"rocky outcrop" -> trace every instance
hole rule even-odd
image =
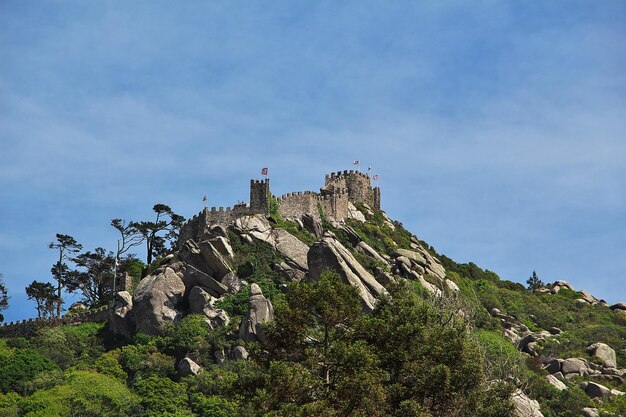
[[[265,342],[265,337],[263,331],[262,324],[266,322],[274,319],[274,314],[273,307],[270,301],[265,298],[260,288],[257,284],[253,283],[250,288],[250,295],[248,312],[241,322],[239,333],[239,338],[247,342],[257,342],[255,341]]]
[[[212,296],[217,298],[223,295],[229,291],[229,288],[209,275],[203,272],[191,265],[184,266],[183,281],[188,291],[197,286],[201,287],[207,291]],[[235,274],[231,272],[223,277],[230,277]]]
[[[364,214],[353,205],[352,202],[348,202],[348,218],[350,219],[354,219],[361,222],[365,222],[366,220]]]
[[[518,417],[544,417],[540,410],[539,402],[530,398],[520,390],[516,390],[512,395],[511,400],[514,405],[514,415]]]
[[[614,368],[617,366],[616,356],[616,352],[609,346],[601,342],[597,342],[587,347],[587,353],[600,359],[605,367]]]
[[[224,310],[214,308],[213,303],[217,300],[200,287],[196,286],[190,292],[188,298],[190,313],[204,315],[208,324],[214,329],[220,326],[226,326],[229,322],[229,318],[227,314]]]
[[[378,283],[371,273],[369,273],[339,241],[328,233],[324,238],[313,245],[308,253],[308,262],[310,278],[316,281],[325,270],[329,269],[337,272],[344,282],[358,288],[362,306],[365,311],[372,311],[377,301],[377,297],[381,296],[387,292],[382,285]]]
[[[129,338],[133,336],[135,329],[134,322],[130,316],[130,313],[133,307],[133,303],[132,296],[126,291],[122,291],[115,294],[113,308],[109,312],[107,319],[110,327],[113,333]]]
[[[312,234],[318,239],[322,237],[323,233],[323,228],[321,222],[311,215],[309,214],[304,214],[301,218],[302,223],[305,230]]]
[[[388,261],[384,258],[374,249],[366,243],[364,241],[360,241],[356,246],[357,250],[367,256],[384,265],[388,265]]]
[[[218,251],[222,256],[230,260],[234,259],[234,253],[229,241],[226,237],[218,236],[208,241],[218,250]]]
[[[553,375],[548,375],[545,377],[548,382],[549,383],[557,389],[557,390],[562,391],[567,389],[567,387],[563,382]]]
[[[265,217],[261,215],[255,215],[251,216],[244,216],[235,220],[235,227],[242,232],[264,242],[269,244],[282,255],[286,258],[290,266],[306,271],[307,269],[307,254],[309,247],[303,242],[285,230],[273,228],[271,226]]]
[[[143,278],[139,283],[135,291],[132,310],[136,328],[138,332],[154,335],[159,334],[165,324],[177,322],[181,316],[182,312],[177,309],[179,304],[183,299],[185,291],[185,286],[180,276],[170,267],[166,267],[164,271]]]

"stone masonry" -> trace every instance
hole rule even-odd
[[[300,219],[303,215],[308,214],[319,220],[322,212],[326,218],[341,222],[345,220],[348,216],[349,203],[358,203],[367,204],[373,208],[380,209],[380,187],[372,187],[369,175],[353,170],[345,170],[326,175],[324,185],[319,192],[307,191],[294,192],[274,197],[278,203],[278,211],[281,217],[289,219]],[[242,216],[257,214],[268,214],[271,196],[269,179],[263,180],[250,180],[250,205],[243,203],[232,207],[206,208],[187,222],[181,229],[179,239],[179,246],[191,238],[200,240],[209,234],[209,229],[215,225],[227,226]]]

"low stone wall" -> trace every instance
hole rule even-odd
[[[75,324],[91,322],[99,323],[106,322],[109,309],[109,307],[104,306],[97,309],[65,316],[60,318],[42,319],[37,318],[17,321],[3,324],[0,328],[0,337],[22,337],[31,338],[40,328],[51,328],[60,326],[64,324]]]

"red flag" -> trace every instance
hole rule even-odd
[[[376,181],[378,181],[378,174],[377,174],[373,176],[373,180]]]
[[[266,175],[267,177],[268,173],[268,169],[266,166],[264,169],[263,167],[261,171],[262,175]]]

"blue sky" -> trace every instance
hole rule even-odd
[[[211,205],[226,206],[248,198],[249,178],[259,176],[260,167],[269,166],[275,194],[321,187],[325,173],[349,168],[356,158],[380,175],[383,209],[413,232],[456,261],[473,262],[506,278],[523,283],[535,268],[545,282],[563,278],[609,302],[626,301],[626,3],[621,1],[481,2],[330,2],[2,1],[0,5],[0,269],[11,295],[7,321],[34,316],[34,304],[25,299],[24,289],[33,279],[48,280],[55,255],[47,246],[57,232],[72,235],[88,248],[114,248],[116,236],[109,224],[111,218],[148,219],[153,205],[161,201],[188,218],[203,208],[202,196],[208,193]]]

